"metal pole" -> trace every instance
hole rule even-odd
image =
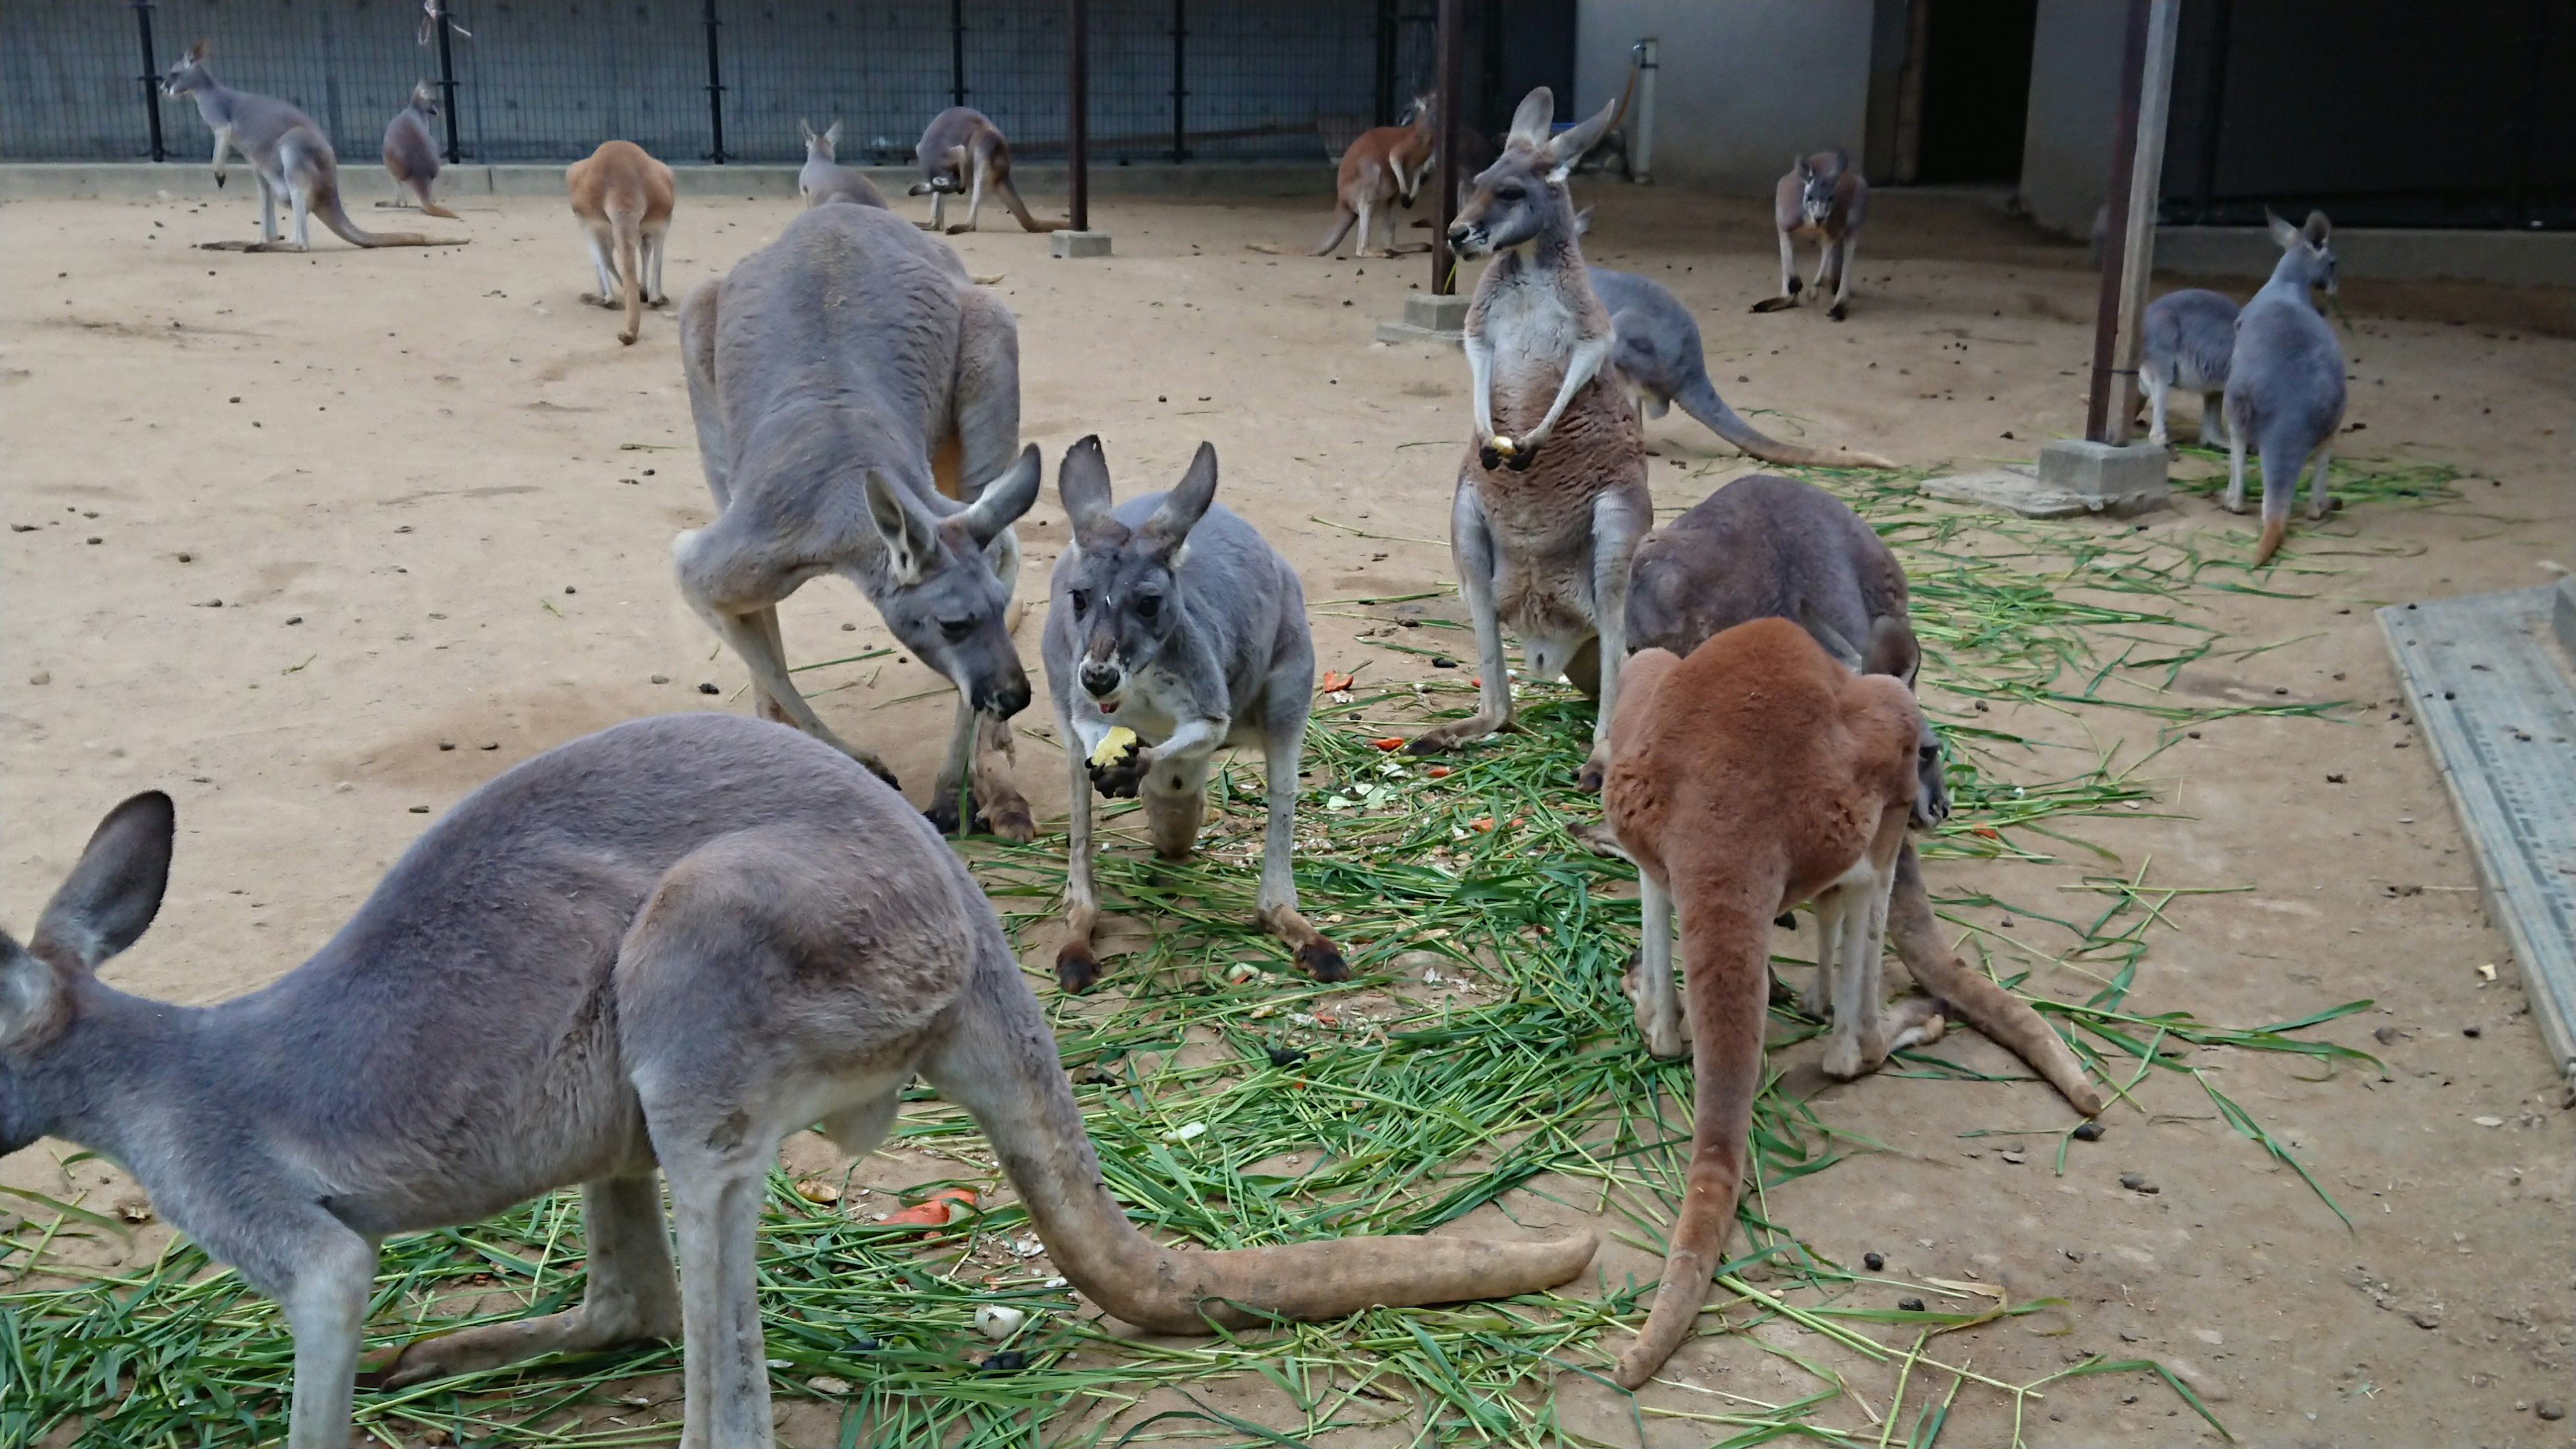
[[[1463,59],[1463,0],[1439,0],[1437,13],[1435,105],[1438,134],[1431,294],[1448,295],[1454,294],[1453,261],[1447,235],[1455,218],[1458,169],[1459,102]]]
[[[967,98],[965,43],[964,0],[951,0],[952,59],[952,105],[963,107]]]
[[[143,66],[142,82],[147,114],[151,159],[157,163],[167,158],[159,108],[159,77],[151,24],[151,13],[155,7],[153,0],[134,0],[132,7],[137,16]]]
[[[2148,43],[2150,0],[2129,0],[2112,159],[2107,232],[2098,296],[2095,348],[2088,395],[2086,439],[2096,442],[2108,442],[2123,278],[2130,220],[2131,180],[2137,153],[2141,83]]]
[[[2115,340],[2107,439],[2111,444],[2128,444],[2138,401],[2137,376],[2142,353],[2142,316],[2152,268],[2156,225],[2160,209],[2161,175],[2168,124],[2180,0],[2151,0],[2147,41],[2139,82],[2139,103],[2133,162],[2127,181],[2129,196],[2119,281],[2118,332]]]
[[[705,0],[703,23],[705,27],[712,150],[710,159],[715,164],[723,164],[728,160],[724,146],[722,115],[722,86],[719,47],[719,29],[721,22],[718,17],[716,0]]]
[[[444,125],[446,136],[446,161],[452,164],[462,161],[456,91],[447,0],[438,0],[433,13],[433,21],[437,28],[437,36]]]
[[[1068,152],[1071,231],[1088,231],[1087,197],[1087,0],[1067,0],[1068,50]]]
[[[1172,159],[1176,164],[1188,159],[1186,136],[1186,58],[1187,17],[1186,0],[1173,0],[1172,27]]]

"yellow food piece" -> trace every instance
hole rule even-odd
[[[1104,737],[1099,746],[1089,755],[1089,764],[1106,768],[1124,756],[1139,738],[1135,731],[1122,725],[1112,728]]]
[[[1497,454],[1507,458],[1517,454],[1517,446],[1509,436],[1497,435],[1490,440],[1490,445]]]

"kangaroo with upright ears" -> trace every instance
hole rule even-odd
[[[639,336],[643,306],[667,305],[661,279],[668,230],[676,199],[670,169],[632,142],[613,140],[604,143],[589,157],[566,168],[566,178],[572,208],[583,227],[599,289],[581,300],[609,309],[623,305],[626,323],[618,335],[621,344],[632,345]]]
[[[2301,228],[2267,212],[2269,229],[2284,253],[2269,279],[2238,314],[2223,398],[2230,449],[2230,481],[2223,501],[2230,512],[2245,512],[2245,463],[2249,442],[2259,453],[2262,470],[2262,532],[2253,562],[2258,567],[2269,561],[2282,542],[2301,471],[2310,468],[2310,519],[2322,520],[2330,508],[2329,469],[2332,440],[2342,423],[2346,401],[2344,358],[2339,343],[2310,298],[2313,289],[2336,294],[2336,258],[2330,247],[2330,220],[2320,211],[2312,211]]]
[[[1410,208],[1434,160],[1437,132],[1432,96],[1416,97],[1409,124],[1371,128],[1354,139],[1340,160],[1335,191],[1337,205],[1334,227],[1312,255],[1330,256],[1356,224],[1359,233],[1353,256],[1396,255],[1394,205]],[[1381,219],[1386,239],[1382,251],[1371,253]]]
[[[1057,231],[1057,224],[1040,222],[1032,215],[1012,183],[1009,145],[1000,130],[987,116],[971,108],[960,106],[943,111],[930,122],[915,150],[924,179],[910,187],[907,194],[932,196],[932,215],[927,229],[954,234],[976,230],[981,204],[988,190],[997,195],[1027,233]],[[955,227],[944,226],[945,205],[950,195],[967,194],[969,207],[967,221]]]
[[[1593,752],[1579,775],[1584,788],[1597,789],[1607,762],[1607,730],[1617,702],[1630,557],[1654,520],[1638,414],[1605,366],[1616,340],[1615,325],[1587,276],[1566,184],[1567,168],[1612,124],[1620,101],[1551,139],[1552,93],[1540,86],[1519,105],[1501,158],[1476,178],[1476,191],[1449,231],[1450,244],[1463,258],[1491,254],[1464,323],[1474,432],[1454,494],[1451,527],[1454,565],[1477,635],[1481,685],[1476,715],[1423,733],[1407,748],[1416,755],[1445,751],[1511,725],[1514,709],[1501,629],[1508,623],[1523,644],[1528,677],[1543,683],[1566,675],[1598,696]]]
[[[1092,940],[1099,913],[1093,872],[1092,793],[1141,798],[1153,846],[1167,860],[1187,856],[1201,827],[1210,761],[1219,747],[1257,743],[1265,754],[1268,818],[1257,908],[1262,925],[1287,942],[1300,966],[1317,982],[1348,980],[1345,958],[1299,912],[1293,874],[1293,814],[1314,682],[1314,653],[1300,584],[1291,565],[1248,523],[1212,501],[1218,478],[1217,453],[1203,441],[1178,487],[1112,507],[1111,481],[1098,439],[1082,438],[1065,455],[1058,481],[1075,542],[1056,562],[1042,652],[1071,770],[1067,937],[1057,956],[1058,981],[1068,991],[1086,990],[1101,974]],[[1112,728],[1135,733],[1124,752],[1099,760]]]
[[[441,169],[441,155],[428,122],[441,114],[429,82],[417,81],[405,107],[389,123],[384,136],[382,159],[397,188],[396,206],[401,204],[401,191],[410,190],[424,214],[457,220],[457,214],[435,203],[431,190]]]
[[[976,803],[996,833],[1024,843],[1035,833],[1029,807],[1007,773],[1012,741],[1007,719],[1030,703],[1031,688],[1005,621],[1020,561],[1012,523],[1033,503],[1042,479],[1036,448],[1020,451],[1016,325],[1007,307],[970,281],[955,251],[882,208],[832,204],[800,213],[772,243],[689,292],[679,318],[681,350],[703,466],[720,514],[708,527],[679,535],[673,546],[682,595],[747,665],[758,712],[837,747],[891,782],[892,772],[873,751],[843,741],[813,712],[790,674],[775,606],[810,578],[838,572],[868,596],[903,649],[957,685],[956,727],[927,812],[945,831],[960,827],[958,787],[971,771]]]
[[[800,119],[799,128],[808,156],[798,175],[798,188],[809,208],[837,201],[884,208],[888,205],[883,195],[862,171],[836,163],[836,146],[842,134],[841,122],[835,118],[824,133],[816,134],[807,122]]]
[[[1864,178],[1850,164],[1848,154],[1839,148],[1793,159],[1792,168],[1775,186],[1775,225],[1779,244],[1781,287],[1779,294],[1753,305],[1757,314],[1797,306],[1802,283],[1795,270],[1795,241],[1810,241],[1821,247],[1814,288],[1821,295],[1830,280],[1834,298],[1827,314],[1834,321],[1846,320],[1852,262],[1870,191]]]
[[[201,38],[162,76],[161,89],[166,96],[192,96],[215,138],[211,164],[218,187],[225,185],[227,153],[238,150],[252,167],[261,202],[262,242],[223,249],[262,251],[309,249],[308,217],[317,216],[332,233],[361,248],[465,244],[466,238],[441,239],[418,233],[372,233],[359,228],[344,211],[336,155],[321,127],[298,108],[283,100],[221,86],[205,66],[211,42]],[[291,243],[281,244],[275,205],[282,192],[291,206]]]
[[[355,1374],[384,1238],[478,1221],[566,1184],[582,1184],[587,1281],[582,1301],[563,1310],[412,1340],[375,1380],[390,1389],[557,1353],[674,1337],[683,1341],[683,1449],[767,1449],[775,1441],[755,1267],[763,1186],[783,1137],[812,1125],[853,1155],[881,1142],[915,1073],[980,1124],[1059,1273],[1110,1313],[1150,1333],[1200,1333],[1398,1305],[1515,1295],[1566,1282],[1593,1256],[1590,1233],[1550,1242],[1365,1237],[1232,1251],[1177,1252],[1138,1232],[1108,1190],[1045,1019],[991,908],[958,858],[894,792],[815,740],[737,716],[678,714],[630,722],[539,754],[468,795],[407,849],[347,924],[303,964],[261,990],[204,1008],[137,999],[98,980],[98,968],[140,938],[160,907],[172,858],[174,809],[164,793],[138,795],[108,814],[24,945],[0,934],[0,1154],[60,1135],[131,1169],[162,1215],[280,1305],[294,1340],[289,1449],[344,1449],[351,1441]]]

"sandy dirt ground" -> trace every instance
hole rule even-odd
[[[559,202],[474,203],[464,249],[249,257],[191,248],[251,231],[250,198],[198,202],[17,203],[0,210],[0,425],[7,615],[0,646],[0,918],[23,931],[108,804],[151,786],[178,798],[180,851],[159,924],[106,974],[120,988],[201,1004],[271,980],[331,933],[428,818],[510,763],[583,732],[653,711],[739,708],[743,671],[678,599],[670,538],[709,519],[668,312],[622,349]],[[2157,807],[2083,832],[2162,884],[2254,888],[2178,898],[2138,980],[2137,1005],[2252,1025],[2367,996],[2378,1004],[2319,1033],[2386,1060],[2324,1077],[2291,1057],[2205,1054],[2352,1214],[2352,1229],[2164,1072],[2056,1177],[1958,1132],[2061,1126],[2065,1108],[2039,1086],[1876,1079],[1820,1091],[1828,1120],[1895,1146],[1788,1185],[1771,1205],[1824,1252],[2068,1299],[2063,1314],[1944,1341],[1981,1370],[2018,1383],[2091,1351],[2177,1362],[2247,1444],[2566,1444],[2572,1427],[2535,1411],[2571,1395],[2571,1125],[2369,611],[2376,603],[2544,583],[2576,541],[2576,352],[2568,293],[2350,282],[2353,457],[2449,462],[2473,475],[2449,509],[2358,508],[2293,534],[2296,598],[2196,593],[2204,619],[2269,652],[2187,668],[2175,689],[2197,701],[2355,700],[2337,720],[2230,718],[2156,761]],[[1015,231],[957,239],[1020,316],[1024,435],[1050,454],[1097,430],[1122,490],[1168,486],[1203,437],[1222,451],[1225,499],[1291,555],[1316,601],[1446,587],[1448,503],[1468,411],[1456,352],[1370,343],[1428,263],[1310,259],[1320,206],[1114,203],[1096,210],[1118,257],[1066,264]],[[1851,321],[1744,311],[1772,287],[1773,247],[1758,205],[1596,186],[1592,257],[1664,280],[1701,316],[1720,390],[1764,425],[1929,464],[2029,457],[2037,439],[2079,431],[2095,284],[2080,254],[1971,199],[1886,194],[1873,209]],[[825,719],[882,749],[919,797],[938,759],[950,698],[919,665],[888,660],[826,673]],[[2168,1444],[2214,1437],[2153,1381],[2129,1374],[2059,1384],[2024,1425],[2032,1444]],[[774,236],[790,203],[684,201],[667,265],[674,295]],[[791,655],[821,661],[886,642],[863,598],[825,579],[783,610]],[[1679,412],[1649,427],[1658,504],[1678,509],[1746,468]],[[1771,1396],[1789,1391],[1776,1361],[1715,1337],[1684,1347],[1668,1379]],[[111,1205],[135,1193],[112,1169],[32,1149],[0,1166],[0,1181]],[[1933,886],[2045,897],[2094,866],[1934,866]],[[2142,526],[2217,553],[2248,546],[2246,523],[2188,497]],[[1624,1403],[1569,1376],[1557,1404],[1570,1432],[1634,1443]],[[1034,609],[1065,527],[1051,484],[1023,529]],[[1024,745],[1020,775],[1043,821],[1061,820],[1065,788],[1052,751]],[[2004,1442],[2004,1401],[1961,1395],[1953,1442]],[[1353,618],[1316,619],[1324,668],[1365,658]],[[1708,1443],[1718,1425],[1649,1418],[1654,1446]],[[788,1443],[832,1443],[829,1419],[786,1418]],[[1601,1270],[1652,1277],[1652,1258],[1611,1245]],[[1668,1382],[1646,1403],[1703,1410],[1718,1402]],[[1891,1372],[1867,1368],[1852,1387],[1884,1407]],[[2002,1054],[1971,1040],[1960,1056],[2002,1070]],[[2080,996],[2081,978],[2043,974],[2040,989]],[[2092,718],[2147,741],[2152,721]]]

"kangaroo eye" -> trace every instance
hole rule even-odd
[[[942,617],[937,622],[944,636],[951,642],[963,641],[973,630],[976,621],[971,617]]]
[[[1158,595],[1139,595],[1133,602],[1133,607],[1139,618],[1150,619],[1158,617],[1162,601]]]
[[[1525,193],[1524,189],[1516,185],[1498,188],[1496,192],[1497,199],[1506,202],[1516,202],[1524,199]]]
[[[1070,590],[1069,597],[1072,608],[1077,615],[1088,613],[1091,601],[1090,590]]]

